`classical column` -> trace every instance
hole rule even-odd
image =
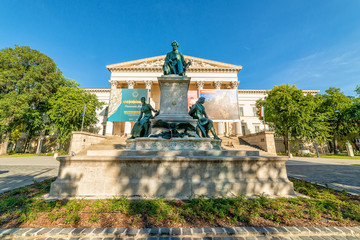
[[[131,122],[127,122],[129,121],[125,122],[124,130],[124,134],[127,135],[129,135],[131,132]]]
[[[236,128],[236,134],[237,136],[241,136],[242,134],[241,126],[241,122],[235,122]]]
[[[134,89],[135,83],[135,81],[133,80],[126,80],[127,86],[128,84],[128,89]]]
[[[224,136],[225,129],[224,128],[224,122],[218,122],[217,127],[217,134],[219,137]]]
[[[221,86],[222,82],[218,80],[216,81],[214,81],[213,84],[216,90],[217,89],[221,89]]]
[[[232,81],[231,80],[230,85],[232,89],[237,89],[239,82],[240,81]]]
[[[199,81],[196,81],[196,85],[198,90],[202,90],[204,86],[205,81],[201,80],[197,80]]]
[[[124,134],[126,135],[130,135],[131,133],[131,123],[127,121],[126,123],[125,121]],[[128,87],[128,89],[134,89],[135,83],[135,81],[133,80],[126,80]]]
[[[119,83],[115,80],[109,80],[110,85],[111,87],[109,103],[108,112],[108,116],[106,117],[110,117],[113,113],[115,113],[121,102],[121,90],[119,89],[117,89],[117,83]],[[108,121],[106,122],[105,131],[105,135],[113,135],[113,122]]]
[[[151,89],[153,82],[152,80],[146,80],[144,81],[146,88],[146,89],[151,90]]]
[[[107,121],[106,124],[105,134],[106,136],[110,136],[113,135],[113,122],[109,121]]]

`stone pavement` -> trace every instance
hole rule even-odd
[[[42,181],[49,178],[56,177],[58,173],[59,162],[55,160],[52,156],[42,156],[38,157],[28,157],[6,158],[0,158],[0,193],[24,186],[32,184],[34,180],[37,181]]]
[[[355,194],[360,194],[360,166],[354,166],[350,164],[360,164],[360,159],[340,159],[318,158],[308,158],[298,157],[296,158],[291,158],[287,163],[287,168],[288,176],[294,177],[299,179],[303,179],[307,181],[317,183],[340,191],[345,190],[350,193]]]
[[[0,239],[46,239],[50,240],[55,239],[99,239],[140,240],[198,240],[202,239],[207,240],[264,240],[268,239],[275,240],[285,239],[292,240],[353,240],[360,239],[360,226],[355,227],[223,227],[218,227],[212,228],[208,227],[202,228],[149,228],[137,229],[115,228],[26,228],[0,229]]]

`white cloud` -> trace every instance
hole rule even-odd
[[[355,86],[360,85],[360,44],[351,46],[347,46],[346,49],[342,48],[335,48],[317,52],[307,56],[297,59],[286,64],[285,65],[284,69],[271,76],[269,80],[278,83],[283,83],[296,84],[299,88],[306,89],[320,89],[322,92],[332,86],[340,88],[346,95],[354,95]]]

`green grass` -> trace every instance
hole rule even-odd
[[[185,223],[189,226],[198,226],[206,224],[211,226],[256,225],[260,222],[268,221],[281,225],[298,224],[302,222],[316,222],[335,221],[341,224],[350,223],[360,225],[360,196],[356,196],[315,185],[302,180],[291,179],[297,192],[307,195],[308,197],[283,198],[271,199],[264,195],[259,196],[253,199],[249,199],[242,195],[231,198],[209,198],[202,196],[184,201],[170,201],[162,199],[133,201],[126,198],[115,198],[103,200],[89,200],[79,199],[67,201],[60,201],[46,202],[38,197],[49,191],[53,179],[42,182],[36,182],[32,185],[14,190],[0,195],[0,228],[5,226],[10,221],[19,223],[30,223],[35,227],[37,219],[42,218],[41,222],[45,219],[54,225],[63,224],[70,226],[87,226],[91,224],[99,224],[112,218],[110,226],[116,224],[117,219],[121,219],[132,226],[140,227],[159,226],[174,226]]]
[[[0,155],[0,158],[10,158],[27,157],[34,157],[39,156],[35,153],[11,153],[7,155]],[[53,153],[41,153],[41,156],[52,156],[55,154]]]
[[[356,156],[352,157],[345,155],[341,154],[337,155],[331,154],[320,154],[320,157],[323,158],[327,158],[342,159],[360,159],[360,156],[358,155],[354,155]]]

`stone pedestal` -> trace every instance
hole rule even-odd
[[[156,120],[161,119],[168,122],[196,122],[188,113],[188,90],[190,82],[190,77],[174,75],[165,75],[167,76],[158,77],[158,80],[161,92],[160,101],[160,114],[154,119]]]
[[[113,156],[90,156],[58,157],[60,167],[58,179],[52,183],[48,199],[87,198],[108,198],[125,196],[131,199],[138,199],[164,197],[168,199],[184,199],[204,195],[211,197],[233,197],[243,194],[250,196],[256,196],[263,193],[271,195],[284,197],[294,195],[293,184],[288,180],[285,166],[286,158],[272,157],[250,156],[240,151],[122,151]]]

